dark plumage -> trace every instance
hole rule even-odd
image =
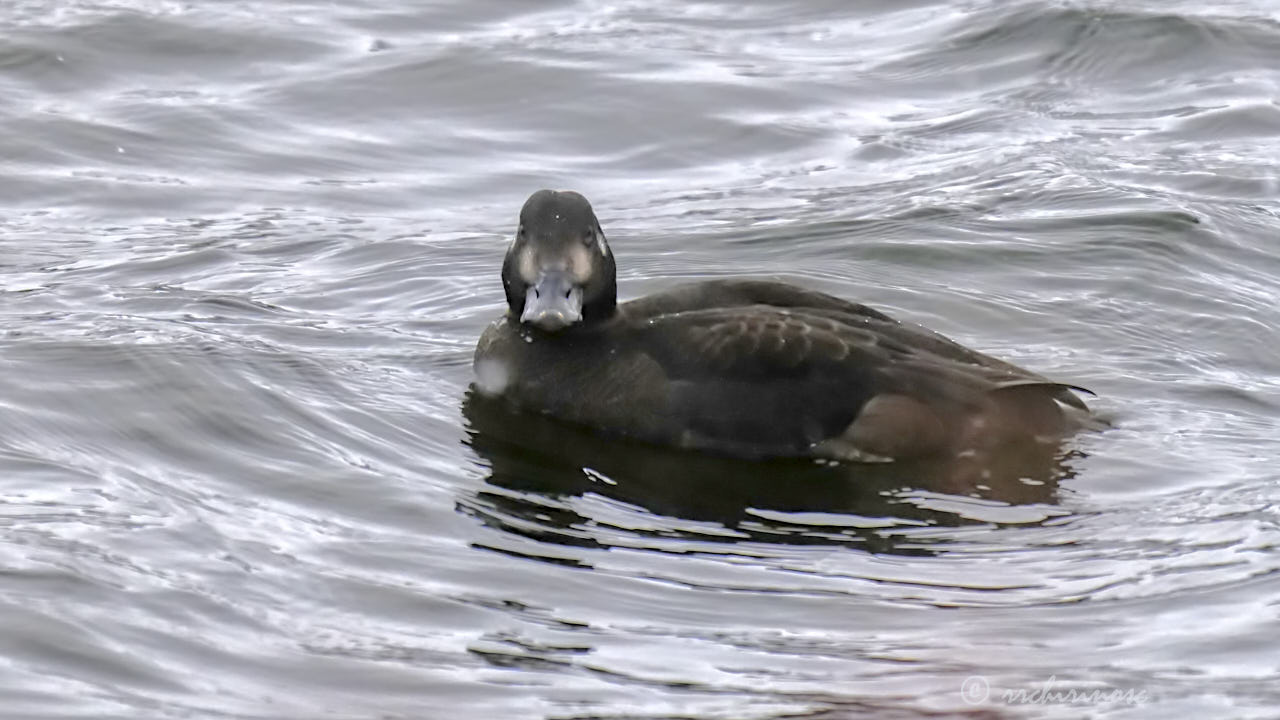
[[[969,349],[923,327],[903,324],[869,307],[782,283],[752,280],[717,280],[687,285],[617,305],[614,259],[589,202],[576,192],[534,192],[521,211],[520,226],[502,267],[509,312],[485,331],[475,352],[476,389],[505,398],[520,410],[546,414],[605,433],[747,457],[794,456],[854,460],[906,459],[987,450],[1010,442],[1055,440],[1079,426],[1089,410],[1068,386]]]

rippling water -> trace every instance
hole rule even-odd
[[[1280,8],[1268,2],[693,2],[227,2],[18,0],[0,6],[0,629],[0,712],[9,717],[453,718],[1273,717],[1280,702],[1280,470],[1277,302],[1280,298]],[[624,297],[668,287],[679,278],[764,273],[869,303],[1046,374],[1091,387],[1115,429],[1074,439],[1054,461],[984,479],[919,471],[740,463],[605,442],[539,421],[503,417],[467,395],[474,339],[502,309],[497,271],[521,201],[539,186],[577,188],[593,199],[618,257]],[[1126,691],[1136,702],[1009,704],[1005,691]]]

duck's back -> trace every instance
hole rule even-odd
[[[921,325],[903,323],[871,307],[827,294],[780,282],[736,279],[725,279],[688,284],[626,303],[622,307],[632,318],[649,318],[712,309],[724,310],[754,306],[790,311],[794,315],[828,319],[853,327],[865,327],[889,339],[941,358],[1004,372],[1011,376],[1048,382],[1045,378],[1012,364],[968,348]],[[1062,385],[1061,402],[1084,409],[1082,402]]]

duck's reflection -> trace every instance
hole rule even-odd
[[[468,390],[462,406],[469,444],[491,467],[490,488],[463,503],[464,509],[503,529],[536,539],[572,545],[601,545],[601,537],[585,528],[601,525],[598,518],[585,517],[566,500],[592,493],[636,506],[661,517],[694,522],[656,524],[650,529],[627,528],[633,534],[706,540],[787,543],[852,543],[875,553],[927,554],[936,541],[919,532],[922,526],[955,526],[968,523],[1003,521],[937,508],[937,503],[919,502],[921,493],[982,500],[974,507],[1051,506],[1056,502],[1059,481],[1070,476],[1069,455],[1056,445],[1033,445],[1003,448],[997,456],[966,456],[945,462],[823,465],[804,460],[745,461],[606,438],[545,417],[513,413],[505,403]],[[1045,516],[1033,511],[1025,522]]]

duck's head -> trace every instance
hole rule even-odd
[[[555,332],[574,325],[594,322],[609,317],[616,307],[616,266],[602,230],[589,202],[581,194],[570,191],[539,190],[528,199],[521,210],[517,232],[504,260],[502,278],[511,317],[549,332]]]

